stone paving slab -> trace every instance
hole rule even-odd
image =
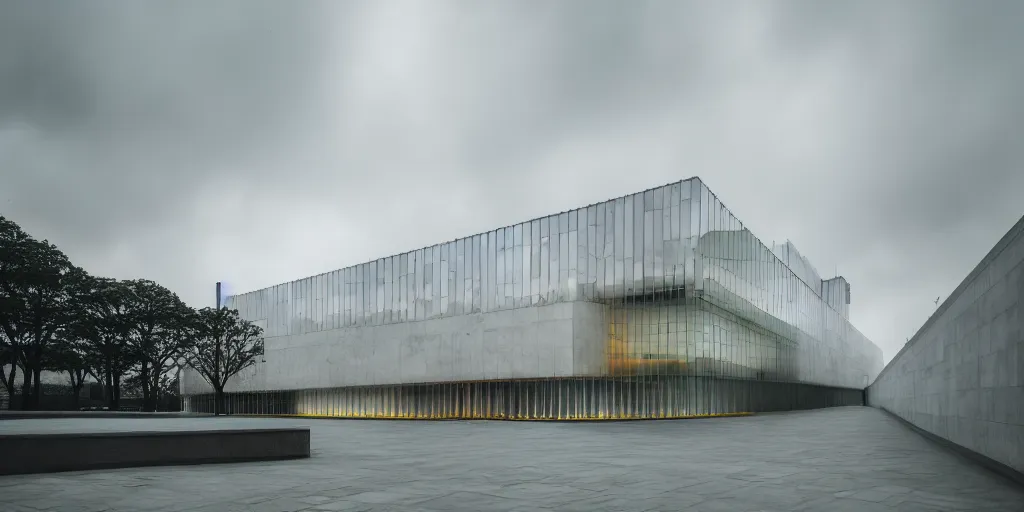
[[[591,423],[538,423],[467,421],[417,422],[396,421],[203,418],[181,419],[208,429],[211,422],[238,428],[307,425],[311,428],[313,457],[294,461],[136,469],[0,477],[0,511],[98,511],[372,511],[395,510],[436,511],[602,510],[779,511],[1024,511],[1024,489],[928,441],[878,409],[851,407],[722,419]],[[58,423],[30,428],[78,428]]]

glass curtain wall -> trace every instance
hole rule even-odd
[[[233,412],[364,417],[575,419],[608,418],[657,418],[734,413],[860,403],[862,387],[882,368],[881,352],[821,297],[822,282],[806,283],[738,221],[700,180],[695,178],[597,204],[230,298],[226,304],[263,327],[270,347],[275,339],[319,331],[361,328],[571,302],[599,304],[604,333],[600,369],[569,377],[545,373],[539,360],[535,379],[382,385],[282,391],[264,390],[232,394],[228,399]],[[185,399],[191,410],[212,410],[212,396],[198,395]]]

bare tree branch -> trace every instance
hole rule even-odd
[[[262,329],[250,322],[240,318],[237,310],[205,308],[197,312],[193,326],[193,338],[187,349],[187,363],[214,387],[216,398],[216,412],[220,414],[223,398],[223,390],[229,379],[243,370],[254,365],[264,352],[264,342]]]

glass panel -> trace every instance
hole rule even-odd
[[[453,311],[453,315],[459,315],[464,313],[465,301],[465,287],[464,283],[465,277],[465,243],[464,239],[459,239],[452,244],[452,248],[454,252],[453,257],[455,264],[452,275],[451,291],[454,292]]]
[[[548,218],[549,222],[549,269],[547,299],[548,302],[554,302],[558,300],[559,285],[560,281],[561,269],[559,265],[560,259],[560,245],[558,227],[558,216],[553,216]]]
[[[506,278],[505,269],[505,244],[504,227],[495,231],[496,247],[495,246],[496,255],[495,265],[496,267],[495,274],[495,305],[497,309],[505,309],[505,282]]]
[[[522,307],[523,289],[523,225],[516,225],[513,229],[513,242],[512,265],[513,303],[516,307]]]
[[[488,246],[487,251],[487,270],[486,274],[487,286],[487,309],[491,311],[498,309],[497,293],[498,288],[497,281],[497,250],[496,243],[497,231],[492,231],[488,233],[487,242]]]
[[[473,312],[479,312],[483,311],[482,296],[482,267],[481,262],[484,257],[482,250],[483,235],[477,235],[473,237],[472,255],[473,264],[472,273],[473,279],[472,283],[473,289]]]

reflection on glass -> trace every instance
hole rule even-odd
[[[824,281],[790,242],[768,247],[747,230],[698,178],[689,180],[314,277],[228,298],[227,304],[267,329],[267,361],[229,385],[232,410],[260,414],[303,414],[350,417],[558,419],[663,418],[860,403],[863,383],[881,370],[881,352],[848,322],[849,286],[842,277]],[[327,374],[305,389],[284,389],[274,383],[300,381],[274,374],[306,337],[323,331],[316,364]],[[189,410],[212,410],[212,395],[194,391],[185,399]]]

